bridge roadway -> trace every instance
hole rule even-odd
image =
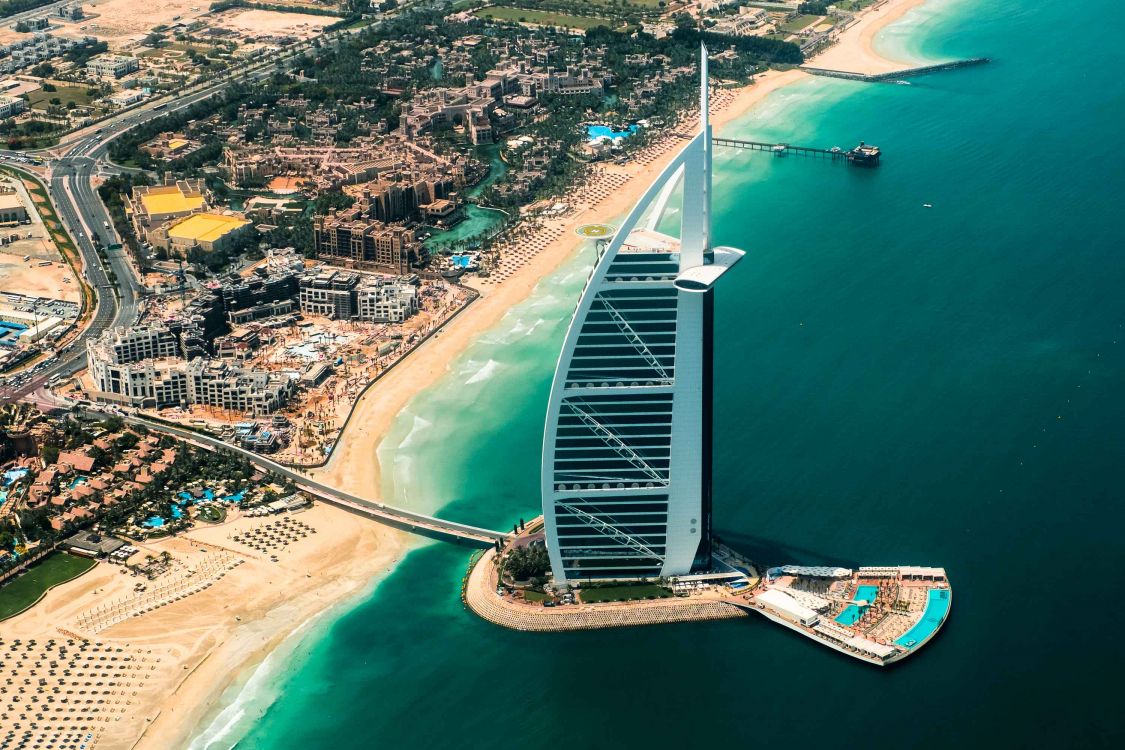
[[[491,530],[447,520],[367,500],[316,481],[296,471],[258,454],[220,440],[188,430],[130,415],[118,415],[127,422],[140,425],[154,431],[169,434],[183,441],[205,449],[228,451],[242,456],[259,467],[291,480],[304,491],[328,503],[410,532],[447,541],[466,542],[489,548],[498,541],[504,542],[510,537],[509,533]],[[84,411],[111,417],[115,414],[88,407]]]

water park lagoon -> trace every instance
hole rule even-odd
[[[757,572],[764,568],[724,545],[716,544],[711,571],[665,579],[604,582],[589,586],[555,587],[549,578],[544,586],[514,579],[507,573],[509,556],[518,549],[542,542],[542,522],[538,518],[510,540],[475,559],[464,582],[463,598],[469,609],[487,621],[513,629],[541,632],[606,628],[743,617],[754,612],[848,656],[881,666],[903,659],[929,640],[945,623],[951,604],[951,591],[944,569],[912,566],[865,567],[857,568],[788,565],[768,568],[763,576]]]

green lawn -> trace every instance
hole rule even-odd
[[[212,505],[201,507],[197,517],[202,520],[211,523],[222,523],[226,518],[226,510],[222,506]]]
[[[545,594],[541,592],[529,590],[524,590],[524,599],[529,602],[538,603],[547,600],[549,597]]]
[[[492,6],[475,12],[478,17],[507,21],[524,22],[547,26],[557,26],[583,30],[593,28],[600,25],[612,27],[618,25],[609,19],[590,16],[579,16],[558,12],[502,6]]]
[[[787,32],[794,33],[803,29],[815,22],[821,17],[817,15],[811,15],[803,14],[796,17],[792,20],[780,26],[780,30]]]
[[[57,90],[52,92],[41,89],[28,94],[29,108],[47,110],[51,99],[60,99],[61,106],[66,106],[68,102],[73,101],[76,105],[83,106],[89,105],[93,100],[87,93],[91,86],[76,86],[56,85]]]
[[[586,603],[671,597],[673,593],[668,589],[655,584],[639,584],[618,586],[580,589],[580,599]]]
[[[57,552],[49,555],[43,560],[0,589],[0,621],[10,617],[22,611],[35,602],[50,588],[74,578],[96,565],[96,561],[62,552]]]

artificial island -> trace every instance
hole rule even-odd
[[[542,456],[542,517],[516,528],[513,535],[476,559],[465,582],[464,599],[469,608],[492,623],[521,630],[558,631],[739,617],[753,611],[837,651],[880,666],[908,657],[933,637],[944,624],[951,606],[951,590],[943,568],[899,565],[850,568],[783,564],[764,566],[725,546],[713,535],[712,427],[715,284],[746,254],[740,249],[713,245],[711,235],[712,137],[709,119],[707,52],[701,49],[700,124],[698,132],[651,184],[611,239],[599,240],[597,261],[587,281],[562,348],[549,399]]]

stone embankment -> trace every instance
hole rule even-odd
[[[526,631],[559,631],[624,627],[679,622],[725,619],[748,616],[748,612],[733,604],[713,599],[683,598],[589,605],[573,605],[548,608],[530,605],[498,595],[494,562],[495,550],[489,550],[474,564],[465,582],[463,597],[468,608],[483,619],[503,627]]]

